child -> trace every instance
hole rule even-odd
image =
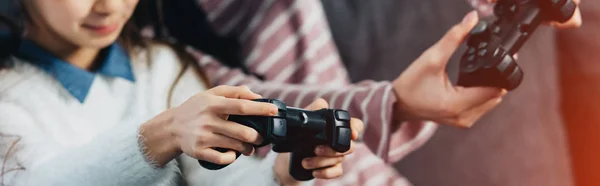
[[[295,185],[300,184],[288,174],[289,153],[278,154],[272,161],[259,161],[242,156],[237,161],[232,151],[221,153],[211,148],[219,147],[237,150],[247,156],[254,152],[253,144],[260,144],[261,138],[253,129],[225,120],[229,114],[267,116],[276,114],[277,108],[270,104],[248,101],[262,97],[243,87],[219,86],[211,89],[202,70],[178,47],[156,41],[144,40],[131,25],[135,19],[130,19],[138,4],[138,0],[29,0],[21,2],[27,19],[26,30],[23,38],[15,29],[11,38],[4,38],[1,44],[0,79],[0,130],[3,138],[0,142],[0,149],[7,153],[0,157],[2,161],[1,185],[172,185],[177,168],[175,160],[179,155],[221,164],[229,164],[235,162],[235,166],[255,166],[256,169],[226,169],[220,172],[220,178],[207,175],[193,175],[208,180],[221,180],[222,186],[242,182],[257,185]],[[351,150],[344,153],[320,154],[313,158],[305,159],[305,169],[316,169],[314,176],[325,180],[341,175],[341,161]],[[352,119],[353,136],[355,140],[362,127],[361,121]],[[321,99],[308,108],[317,109],[327,107]],[[236,177],[225,180],[225,176]]]

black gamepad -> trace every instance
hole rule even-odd
[[[279,153],[291,152],[290,168],[289,171],[292,177],[297,180],[302,181],[310,180],[314,178],[312,175],[313,170],[307,170],[302,167],[302,160],[308,157],[313,157],[317,155],[313,152],[318,145],[327,145],[338,152],[345,152],[349,150],[352,136],[352,132],[350,126],[350,116],[347,111],[335,109],[323,109],[315,111],[311,111],[292,107],[287,107],[283,102],[273,99],[259,99],[254,101],[271,103],[277,106],[279,111],[277,115],[272,117],[260,116],[251,116],[229,115],[228,120],[253,128],[263,137],[263,143],[255,147],[259,148],[273,143],[272,150]],[[199,160],[200,165],[205,168],[212,170],[221,169],[229,165],[221,165]],[[221,152],[225,152],[229,149],[217,148],[215,149]],[[237,152],[238,157],[242,154]]]
[[[494,7],[494,13],[497,19],[490,24],[483,21],[479,22],[471,32],[467,42],[468,49],[463,55],[460,62],[460,70],[457,85],[468,87],[479,86],[488,86],[502,88],[506,89],[510,91],[518,87],[522,81],[524,73],[512,57],[523,45],[533,33],[539,25],[546,21],[566,22],[572,17],[575,11],[576,7],[572,0],[499,0]]]

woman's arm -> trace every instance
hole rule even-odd
[[[250,2],[242,1],[214,0],[202,0],[198,2],[206,12],[210,23],[216,31],[224,35],[237,36],[242,47],[244,64],[248,67],[251,72],[262,76],[270,82],[278,82],[296,84],[333,84],[338,85],[350,83],[349,77],[333,40],[322,5],[320,0],[298,0],[284,1],[262,0]]]
[[[5,154],[0,159],[5,163],[2,168],[3,173],[2,178],[3,183],[7,185],[51,185],[72,186],[86,185],[90,186],[119,185],[150,185],[174,175],[176,167],[172,162],[161,168],[157,167],[147,160],[145,155],[141,150],[138,135],[138,127],[135,123],[119,125],[115,128],[102,134],[84,146],[64,148],[48,140],[47,134],[35,121],[27,110],[15,104],[3,102],[0,105],[0,130],[4,136],[0,144],[0,151]]]

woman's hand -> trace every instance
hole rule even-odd
[[[446,66],[448,61],[455,51],[462,43],[465,38],[478,21],[478,17],[476,12],[471,12],[465,17],[461,23],[454,26],[433,46],[426,51],[407,68],[397,79],[393,81],[393,85],[398,101],[395,107],[395,116],[397,121],[416,120],[428,120],[460,127],[469,127],[484,114],[497,105],[506,91],[502,89],[490,87],[467,87],[454,86],[449,80],[446,71]]]
[[[327,146],[318,146],[315,150],[316,157],[306,158],[303,160],[302,164],[304,168],[309,170],[318,169],[318,170],[313,171],[313,177],[321,179],[332,179],[341,176],[343,172],[342,165],[345,156],[352,153],[354,150],[354,142],[358,137],[364,126],[361,120],[352,117],[351,121],[352,137],[351,148],[347,152],[339,153]],[[275,166],[275,172],[282,185],[291,186],[300,184],[300,182],[294,179],[289,173],[290,153],[280,153],[276,159]],[[307,107],[308,110],[317,110],[325,108],[328,108],[328,103],[322,99],[318,99]]]
[[[250,101],[262,97],[252,92],[246,87],[219,86],[193,96],[180,106],[169,110],[152,119],[141,127],[141,134],[145,139],[143,144],[147,147],[145,151],[150,159],[154,161],[159,165],[164,165],[182,153],[194,158],[218,164],[232,164],[237,156],[233,150],[223,153],[212,149],[218,147],[235,150],[248,156],[254,152],[253,144],[259,145],[262,141],[261,137],[254,129],[226,120],[229,115],[254,115],[271,116],[277,113],[277,107],[269,103]]]

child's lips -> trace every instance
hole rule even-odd
[[[119,25],[118,24],[108,25],[94,25],[84,24],[83,27],[92,31],[100,35],[107,35],[112,33],[116,31],[119,27]]]

